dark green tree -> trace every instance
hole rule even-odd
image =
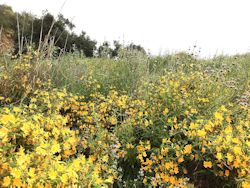
[[[92,40],[85,32],[81,32],[81,34],[77,35],[72,31],[75,26],[71,21],[60,14],[56,18],[51,14],[47,11],[44,11],[42,17],[38,17],[27,12],[17,13],[13,12],[12,8],[6,5],[0,5],[0,28],[2,27],[12,33],[12,37],[14,41],[15,47],[15,52],[17,53],[21,47],[23,53],[26,51],[25,47],[32,44],[35,49],[41,48],[41,46],[51,43],[58,49],[58,53],[63,51],[64,52],[71,52],[77,50],[83,54],[88,57],[92,57],[95,49],[96,49],[96,41]]]
[[[13,31],[16,27],[16,18],[15,14],[10,6],[4,5],[0,5],[0,28],[3,27],[3,29],[7,30],[11,30]]]

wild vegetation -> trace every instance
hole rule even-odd
[[[113,41],[113,48],[110,43],[106,41],[101,45],[97,47],[97,42],[93,40],[83,31],[79,34],[74,33],[73,30],[75,26],[72,21],[66,18],[61,14],[56,17],[47,11],[44,11],[42,16],[40,17],[27,12],[17,13],[12,10],[12,8],[6,5],[0,5],[0,38],[2,38],[2,41],[0,53],[12,49],[12,52],[19,55],[28,51],[27,46],[30,46],[38,52],[44,52],[39,55],[54,56],[59,56],[66,52],[77,52],[81,56],[91,57],[96,56],[102,57],[106,56],[113,57],[117,56],[119,48],[122,46],[119,41]],[[136,49],[145,53],[145,50],[139,45],[129,43],[126,48],[132,49]]]
[[[194,53],[190,54],[185,52],[162,56],[150,56],[137,46],[124,47],[120,46],[113,51],[109,49],[109,44],[104,44],[105,48],[100,50],[103,55],[95,58],[83,57],[79,51],[58,56],[54,47],[49,57],[47,47],[40,50],[31,45],[27,44],[24,51],[15,56],[5,49],[0,58],[0,187],[163,187],[250,187],[250,74],[250,55],[220,56],[208,59],[198,59]],[[44,46],[48,46],[45,39]]]
[[[61,187],[74,186],[107,187],[111,186],[118,187],[194,187],[249,187],[249,157],[250,138],[249,129],[250,118],[249,101],[249,88],[250,58],[249,54],[232,57],[218,57],[207,60],[200,60],[183,53],[161,57],[151,57],[134,50],[120,50],[119,59],[97,58],[92,59],[82,58],[73,54],[66,55],[59,59],[45,59],[37,60],[34,52],[30,49],[28,53],[15,60],[11,60],[6,56],[1,59],[0,76],[0,138],[0,163],[1,167],[0,176],[1,185],[5,187],[13,186],[26,187],[51,187],[57,186]]]

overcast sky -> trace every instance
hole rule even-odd
[[[201,48],[201,56],[211,56],[217,53],[231,54],[249,52],[250,50],[250,0],[67,0],[61,11],[61,8],[66,0],[0,0],[0,4],[4,3],[12,6],[15,11],[26,11],[31,12],[37,15],[41,15],[42,11],[46,9],[50,12],[56,15],[60,12],[66,17],[73,20],[73,23],[76,25],[75,32],[85,31],[91,38],[96,40],[100,43],[106,40],[110,41],[117,40],[140,44],[153,54],[179,51],[183,50],[187,51],[191,47],[195,45]]]

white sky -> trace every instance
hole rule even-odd
[[[106,40],[111,41],[116,40],[125,41],[125,43],[132,42],[136,44],[141,44],[145,49],[149,49],[152,54],[155,54],[185,50],[186,51],[191,47],[195,45],[201,48],[200,56],[211,56],[215,54],[229,54],[242,53],[250,51],[250,0],[67,0],[61,12],[66,18],[73,19],[73,23],[76,25],[75,32],[85,31],[91,38],[96,40],[100,43]],[[0,4],[4,3],[10,5],[16,11],[26,11],[31,12],[37,15],[41,15],[42,11],[46,9],[55,15],[58,14],[65,0],[0,0]]]

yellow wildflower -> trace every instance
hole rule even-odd
[[[108,162],[109,156],[108,155],[104,155],[102,158],[103,163],[104,162]]]
[[[110,122],[112,125],[116,125],[117,124],[117,120],[115,116],[111,116],[113,117],[110,117]]]
[[[23,111],[21,109],[17,107],[13,107],[13,111],[17,113],[19,113]]]
[[[127,145],[126,143],[126,148],[129,149],[135,148],[134,147],[132,144],[128,143]]]
[[[227,126],[225,130],[226,135],[227,134],[231,134],[232,132],[232,127],[231,126]]]
[[[58,143],[53,143],[52,147],[51,145],[51,150],[52,154],[54,154],[61,151],[60,146]]]
[[[51,180],[55,180],[57,177],[57,172],[53,169],[51,168],[48,173],[48,175]]]
[[[214,115],[215,119],[220,122],[224,120],[223,115],[221,113],[217,112],[215,112]]]
[[[192,114],[197,114],[198,112],[196,109],[192,108],[191,111]]]
[[[140,111],[138,114],[139,117],[142,117],[143,116],[143,112]]]
[[[174,166],[174,173],[177,174],[179,173],[179,169],[177,165],[175,168]]]
[[[216,158],[220,161],[222,158],[222,152],[221,154],[220,152],[216,154]]]
[[[60,178],[63,184],[64,182],[64,184],[67,183],[68,179],[68,176],[65,174],[63,174]]]
[[[169,110],[168,108],[165,108],[163,112],[163,116],[164,115],[168,114]]]
[[[234,156],[232,154],[228,153],[227,152],[227,156],[228,162],[232,162],[234,160]]]
[[[16,178],[20,178],[21,177],[21,173],[19,169],[15,168],[14,167],[11,171],[11,175]]]
[[[113,183],[114,179],[112,176],[108,176],[108,178],[104,181],[108,183]]]
[[[22,185],[21,179],[19,178],[15,178],[13,181],[13,185],[17,187],[21,187]]]
[[[178,159],[178,163],[181,163],[185,160],[183,159],[185,158],[181,157]]]
[[[200,126],[196,123],[192,123],[194,122],[190,123],[190,124],[189,128],[192,129],[196,129]]]
[[[11,123],[15,123],[16,121],[16,119],[14,115],[3,115],[0,121],[0,122],[4,124]]]
[[[30,168],[28,174],[31,178],[34,178],[35,176],[35,168]]]
[[[230,173],[230,171],[229,170],[225,170],[225,176],[227,176],[228,177]]]
[[[220,108],[221,111],[223,112],[227,112],[228,111],[224,105],[223,104]]]
[[[212,162],[210,161],[204,161],[203,166],[206,168],[212,168]]]
[[[198,136],[202,138],[205,138],[206,134],[206,131],[205,133],[204,129],[200,130],[198,130],[197,133]]]
[[[104,182],[103,181],[102,179],[98,177],[96,180],[96,184],[99,185],[100,185]]]
[[[185,146],[184,149],[184,154],[188,154],[192,153],[192,145],[189,144]]]
[[[7,136],[7,135],[9,131],[7,128],[3,127],[4,128],[0,128],[0,137],[1,139]]]
[[[250,182],[244,181],[242,183],[242,188],[249,188],[250,186]]]
[[[234,149],[233,150],[235,154],[241,155],[242,153],[242,151],[240,147],[236,146],[232,148]]]
[[[11,185],[11,180],[9,176],[5,177],[4,176],[3,183],[4,188],[5,187],[9,187],[10,183]]]

